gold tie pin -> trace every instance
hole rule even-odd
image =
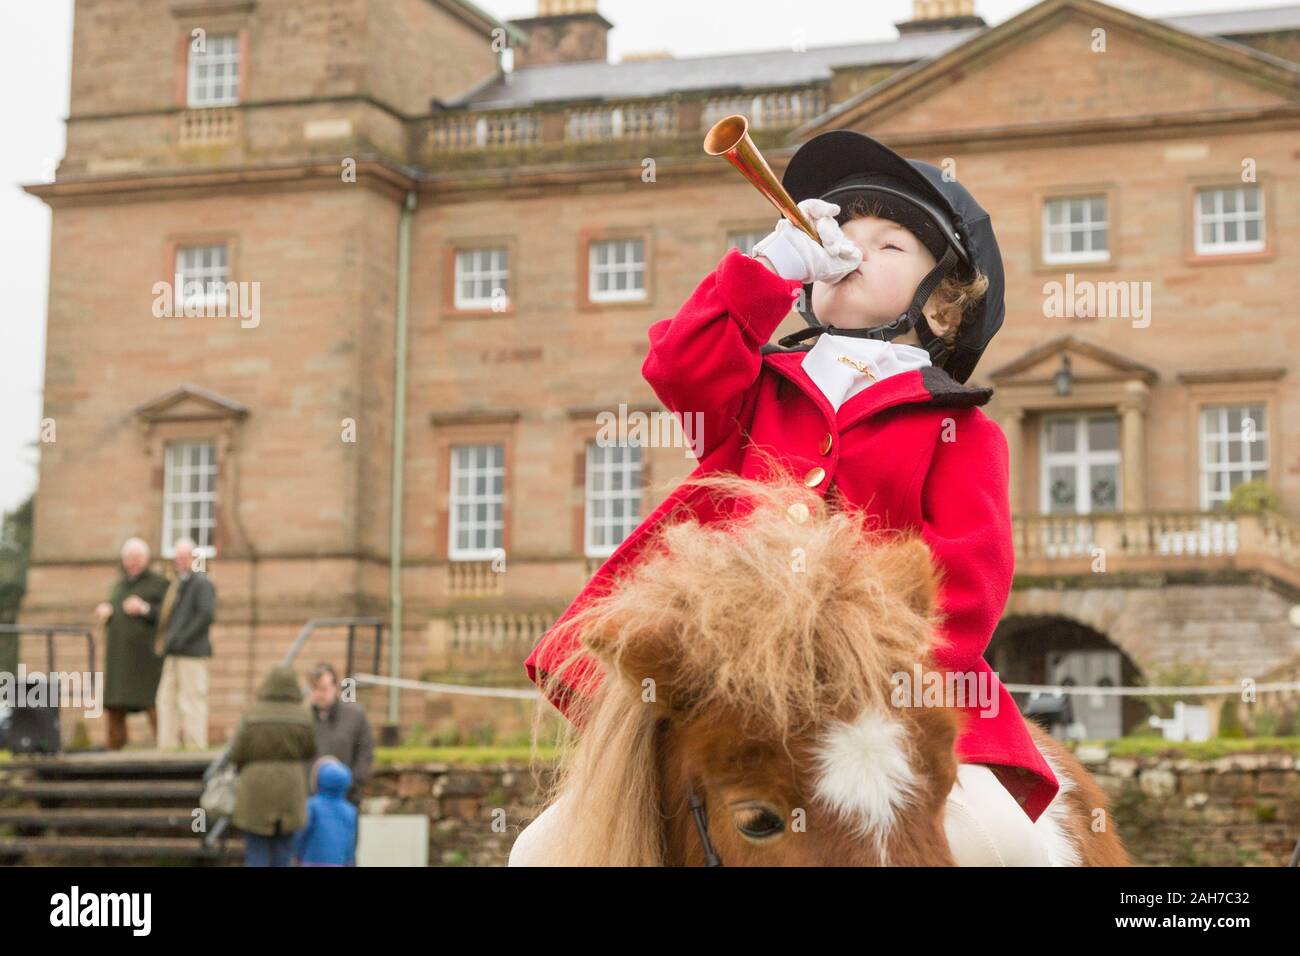
[[[857,360],[845,354],[840,354],[837,360],[851,366],[860,372],[866,374],[872,382],[878,381],[878,377],[872,372],[866,363]]]

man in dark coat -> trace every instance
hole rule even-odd
[[[150,548],[141,538],[130,538],[123,546],[121,554],[122,573],[108,600],[96,606],[96,616],[105,627],[104,688],[104,708],[108,723],[108,747],[112,750],[122,749],[127,742],[127,713],[147,711],[156,737],[157,725],[155,701],[162,663],[154,649],[157,626],[168,583],[165,577],[149,570]]]
[[[311,699],[315,720],[317,748],[320,755],[333,755],[349,767],[353,778],[347,797],[353,803],[359,805],[362,788],[370,773],[373,760],[372,735],[366,714],[359,705],[341,699],[337,673],[329,663],[319,663],[313,667],[311,674]]]

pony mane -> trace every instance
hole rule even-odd
[[[729,511],[723,520],[702,524],[693,514],[661,525],[641,556],[608,590],[571,615],[563,631],[579,637],[578,650],[548,678],[559,683],[569,668],[594,655],[608,672],[594,693],[574,698],[573,730],[563,748],[552,795],[571,790],[582,795],[582,818],[566,828],[566,861],[577,864],[654,865],[661,860],[655,737],[667,711],[642,702],[642,674],[632,660],[643,660],[648,647],[670,670],[672,717],[687,720],[723,713],[750,734],[781,741],[836,719],[852,719],[867,709],[888,710],[892,675],[927,660],[935,644],[934,596],[937,576],[927,546],[914,536],[874,530],[869,517],[858,508],[835,508],[783,468],[760,482],[721,472],[690,479]]]

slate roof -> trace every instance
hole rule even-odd
[[[657,96],[681,92],[801,85],[830,78],[832,66],[904,63],[936,57],[982,32],[982,28],[907,36],[898,39],[837,46],[811,47],[800,53],[786,49],[617,63],[583,62],[525,67],[495,78],[454,105],[477,109],[516,107],[543,102],[600,97],[611,99]]]
[[[809,48],[802,52],[784,49],[727,54],[629,61],[620,63],[584,62],[526,67],[494,77],[445,106],[460,109],[499,109],[522,108],[548,102],[652,97],[699,91],[720,92],[803,85],[828,80],[833,66],[903,64],[935,58],[989,28],[975,28],[904,35],[892,40]],[[1161,18],[1161,22],[1200,36],[1231,37],[1287,29],[1300,29],[1300,4],[1279,7],[1217,12]]]

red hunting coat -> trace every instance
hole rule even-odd
[[[783,279],[756,260],[732,248],[673,317],[652,324],[643,375],[667,408],[679,414],[704,413],[698,466],[692,476],[719,470],[761,479],[768,470],[754,450],[758,444],[800,476],[820,467],[826,475],[814,489],[824,496],[832,485],[888,528],[917,531],[929,545],[943,577],[938,600],[947,647],[935,655],[938,666],[954,671],[982,673],[999,696],[997,717],[980,717],[977,704],[966,708],[969,719],[955,746],[961,760],[1023,769],[1002,777],[1031,819],[1037,819],[1058,791],[1058,781],[1031,739],[1014,700],[982,656],[1003,611],[1012,582],[1014,560],[1008,492],[1008,447],[1000,428],[981,411],[993,390],[962,385],[941,369],[930,367],[893,374],[850,397],[837,412],[801,366],[806,350],[761,352],[802,289],[797,281]],[[705,523],[720,516],[705,494],[680,486],[628,536],[592,578],[524,663],[529,678],[538,683],[571,652],[573,638],[557,633],[557,627],[588,600],[608,590],[616,577],[642,550],[654,528],[679,505]],[[571,670],[570,694],[602,677],[595,660]],[[568,710],[563,692],[551,700],[563,712]]]

